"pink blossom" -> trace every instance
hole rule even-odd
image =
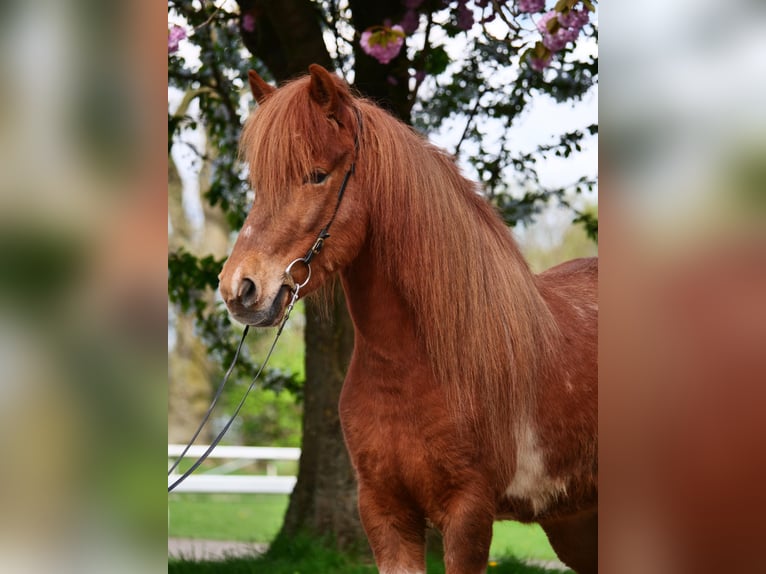
[[[563,49],[566,45],[567,41],[558,34],[543,34],[543,43],[547,48],[553,52],[557,52]]]
[[[567,43],[576,41],[579,34],[579,29],[566,28],[560,27],[552,34],[543,34],[543,44],[553,52],[557,52],[563,49]]]
[[[554,10],[549,11],[542,16],[538,19],[536,25],[537,29],[543,34],[549,33],[547,26],[549,21],[557,17],[558,13]]]
[[[398,25],[392,27],[380,26],[370,27],[361,34],[360,44],[365,53],[376,59],[382,64],[387,64],[398,55],[404,42],[405,35],[402,26]]]
[[[537,21],[537,27],[542,35],[542,43],[552,52],[557,52],[563,49],[567,44],[576,40],[583,25],[587,22],[589,17],[587,13],[583,11],[568,11],[567,13],[561,14],[554,10],[546,13]],[[551,31],[548,24],[555,19],[557,24],[552,26],[555,31]]]
[[[589,20],[589,12],[586,10],[571,10],[569,11],[558,15],[559,22],[562,27],[575,29],[579,31]]]
[[[249,12],[243,16],[242,21],[242,28],[246,31],[252,33],[255,29],[255,18]]]
[[[540,12],[544,9],[545,5],[545,0],[518,0],[517,5],[519,12],[524,13],[535,13]]]
[[[530,57],[530,64],[533,69],[541,73],[550,63],[552,58],[552,54],[548,53],[547,55],[541,58],[534,57]]]
[[[182,26],[174,25],[169,28],[168,34],[168,53],[175,53],[178,49],[180,40],[184,39],[187,35],[186,31]]]

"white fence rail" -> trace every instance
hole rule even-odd
[[[294,489],[296,476],[277,476],[275,461],[281,460],[296,461],[300,458],[300,448],[260,447],[228,446],[217,446],[209,455],[208,460],[214,459],[228,461],[214,468],[198,471],[187,478],[175,488],[173,492],[216,493],[256,493],[289,494]],[[256,461],[267,461],[267,475],[232,475],[227,473],[252,463]],[[193,445],[185,456],[192,461],[203,454],[209,445]],[[185,446],[177,444],[168,444],[168,459],[174,459],[180,456]],[[177,479],[180,474],[174,473],[169,476],[169,484]]]

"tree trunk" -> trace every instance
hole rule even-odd
[[[358,515],[356,482],[342,435],[338,413],[338,400],[353,347],[353,329],[341,288],[335,288],[328,317],[318,307],[318,303],[312,299],[306,300],[306,353],[305,357],[306,371],[302,450],[297,484],[293,492],[280,536],[291,536],[304,531],[318,536],[330,535],[340,548],[359,547],[365,540]]]

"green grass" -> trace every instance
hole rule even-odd
[[[270,542],[279,531],[288,502],[288,495],[244,494],[171,494],[169,498],[169,536],[176,537],[253,542]],[[494,526],[493,539],[489,557],[498,558],[511,556],[555,561],[556,557],[539,525],[523,525],[515,522],[497,522]]]
[[[369,559],[340,553],[317,541],[299,537],[277,548],[272,547],[266,555],[260,557],[240,558],[232,558],[222,561],[197,562],[186,560],[170,560],[168,564],[168,574],[292,574],[374,574],[378,571]],[[489,563],[488,574],[550,574],[549,570],[525,564],[516,558],[510,557]],[[427,574],[444,574],[444,568],[441,560],[429,558],[427,566]]]
[[[550,545],[546,536],[538,524],[524,524],[508,521],[494,523],[493,538],[490,550],[490,557],[496,557],[514,556],[518,558],[532,558],[542,560],[554,560],[558,559]]]
[[[169,515],[168,536],[176,537],[253,542],[270,542],[276,535],[282,523],[288,502],[288,495],[252,494],[197,494],[184,493],[169,495],[168,508]]]

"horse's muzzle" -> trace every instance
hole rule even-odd
[[[276,326],[281,319],[290,297],[290,288],[286,285],[282,285],[268,307],[264,309],[256,310],[246,303],[249,299],[250,294],[249,287],[244,288],[243,296],[226,301],[226,304],[232,317],[240,323],[256,327],[265,327]],[[255,292],[255,286],[251,287]]]

